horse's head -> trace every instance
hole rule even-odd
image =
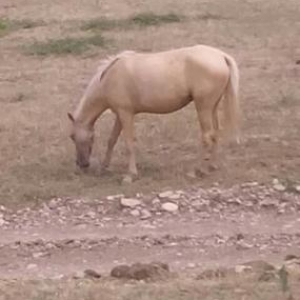
[[[90,163],[89,162],[93,144],[94,138],[94,134],[93,129],[92,129],[88,127],[84,126],[75,120],[72,114],[68,113],[68,116],[72,123],[72,127],[70,137],[73,141],[75,145],[76,149],[76,164],[82,169],[88,168]]]

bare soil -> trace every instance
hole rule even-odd
[[[13,278],[32,279],[71,277],[89,267],[107,275],[115,265],[126,263],[160,261],[168,263],[175,272],[194,275],[209,267],[232,266],[249,260],[262,259],[279,265],[285,255],[293,253],[299,255],[299,221],[300,144],[299,135],[300,113],[299,107],[300,45],[299,0],[247,1],[230,0],[216,1],[196,0],[178,1],[74,1],[2,0],[0,6],[0,18],[17,25],[0,33],[0,204],[0,278],[9,280]],[[193,106],[167,116],[141,115],[136,119],[138,159],[141,178],[129,186],[121,185],[122,176],[126,169],[127,158],[123,140],[117,145],[110,174],[100,175],[99,162],[104,152],[113,120],[112,113],[105,114],[97,124],[97,137],[94,152],[92,169],[86,174],[79,173],[74,164],[74,148],[68,137],[68,125],[67,112],[74,109],[101,59],[122,50],[154,51],[198,44],[208,44],[223,49],[236,58],[241,72],[242,144],[237,146],[224,142],[220,151],[220,169],[201,179],[187,176],[199,160],[201,153],[198,123]],[[102,17],[116,20],[128,18],[135,14],[150,11],[157,14],[172,13],[185,17],[179,22],[155,26],[105,30],[100,32],[106,41],[105,47],[92,46],[81,55],[56,55],[40,56],[28,55],[25,50],[34,42],[61,39],[67,37],[87,37],[95,33],[80,29],[89,20]],[[126,196],[140,200],[141,204],[133,208],[123,208],[119,199]],[[181,197],[161,199],[156,194],[166,190],[183,190]],[[179,207],[174,214],[161,209],[164,202],[173,202]],[[21,27],[29,21],[36,25]],[[116,194],[124,195],[113,198],[107,196]]]

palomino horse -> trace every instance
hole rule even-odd
[[[202,132],[202,140],[205,153],[204,160],[209,162],[216,150],[219,129],[218,112],[218,106],[221,100],[224,104],[227,129],[237,130],[239,103],[238,98],[239,74],[237,64],[231,56],[215,48],[201,45],[156,53],[138,53],[131,51],[126,51],[103,61],[89,84],[74,114],[67,113],[72,123],[72,130],[71,137],[75,144],[77,156],[76,163],[82,169],[88,167],[93,143],[94,129],[95,122],[104,111],[111,109],[117,116],[108,142],[108,146],[102,168],[107,168],[110,163],[113,149],[123,129],[129,156],[129,162],[128,173],[123,180],[130,183],[138,174],[134,145],[134,115],[140,113],[149,113],[164,114],[177,111],[193,101],[195,105]]]

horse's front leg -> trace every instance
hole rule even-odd
[[[120,120],[118,116],[116,116],[116,118],[108,143],[107,149],[106,153],[105,158],[102,165],[103,169],[104,170],[105,170],[109,167],[111,160],[114,147],[116,144],[121,132],[122,128],[122,126]]]
[[[130,183],[134,181],[138,176],[138,173],[136,163],[135,145],[134,142],[134,114],[128,111],[123,110],[118,114],[120,119],[120,120],[123,130],[127,148],[129,157],[128,172],[125,176],[123,180],[124,183]]]

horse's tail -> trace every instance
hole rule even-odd
[[[226,127],[226,131],[230,131],[234,132],[237,143],[240,143],[239,130],[239,113],[240,108],[238,95],[239,89],[239,70],[237,64],[234,59],[230,56],[224,53],[224,57],[227,64],[230,70],[230,75],[229,80],[224,92],[224,108]]]

